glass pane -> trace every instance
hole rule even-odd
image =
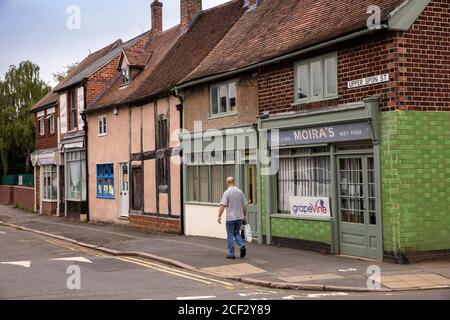
[[[207,166],[203,166],[199,168],[199,173],[200,193],[200,202],[209,202],[209,167]]]
[[[321,98],[323,95],[323,90],[322,69],[322,63],[321,61],[317,61],[312,63],[311,64],[311,78],[312,92],[313,98]]]
[[[81,200],[81,165],[80,161],[73,161],[68,164],[69,178],[69,190],[68,195],[69,199],[74,200]]]
[[[198,183],[197,178],[197,167],[188,167],[188,200],[191,201],[198,201],[197,192]]]
[[[51,197],[53,200],[57,199],[57,185],[58,187],[57,178],[56,167],[55,165],[52,169],[52,174],[51,172],[52,178],[52,183],[51,187],[52,191]]]
[[[223,190],[224,180],[222,177],[222,166],[212,166],[211,169],[211,188],[212,186],[211,195],[211,202],[214,203],[219,203],[221,199],[223,194]]]
[[[237,96],[236,83],[230,83],[229,88],[229,99],[230,111],[235,111],[236,109],[236,98]]]
[[[248,202],[253,205],[257,204],[257,193],[256,172],[256,167],[254,166],[249,166],[248,169],[248,175],[247,179],[248,183],[247,189],[248,195],[247,193]]]
[[[339,178],[340,184],[340,199],[341,221],[351,223],[364,224],[364,199],[363,182],[362,159],[358,158],[353,159],[340,159],[340,166]]]
[[[226,85],[221,85],[220,88],[220,100],[219,98],[220,104],[220,108],[219,112],[222,113],[226,113],[227,111],[227,102],[228,86]]]
[[[306,64],[298,66],[297,74],[298,80],[298,88],[297,99],[301,100],[304,99],[308,99],[309,95],[309,81],[308,66],[309,65]]]
[[[218,88],[216,87],[212,87],[211,90],[211,109],[212,115],[215,115],[219,113],[218,100]]]
[[[337,63],[336,58],[333,57],[325,60],[325,70],[326,80],[325,78],[326,85],[325,87],[327,96],[333,96],[337,95]]]

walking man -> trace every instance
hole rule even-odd
[[[228,259],[235,259],[235,240],[240,249],[240,257],[243,258],[246,256],[246,250],[245,243],[241,236],[241,227],[244,220],[247,220],[248,214],[247,207],[248,203],[243,192],[235,186],[235,180],[233,177],[229,177],[226,182],[227,186],[227,189],[224,194],[220,204],[219,215],[217,220],[220,225],[222,222],[222,216],[226,208],[227,211],[227,220],[226,224],[229,253]]]

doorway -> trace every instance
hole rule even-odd
[[[120,171],[119,170],[120,184],[120,217],[124,218],[128,218],[129,216],[129,164],[127,163],[119,163],[119,167]]]
[[[248,204],[248,222],[252,230],[253,235],[256,239],[258,237],[257,226],[258,205],[257,172],[257,166],[254,164],[246,164],[245,166],[243,179],[244,181],[244,193],[247,198]]]
[[[381,220],[379,209],[377,211],[377,194],[376,190],[374,158],[373,155],[365,155],[361,156],[343,156],[337,158],[338,176],[338,210],[339,214],[340,248],[341,254],[376,259],[380,259],[382,255]]]

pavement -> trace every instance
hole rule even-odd
[[[274,247],[256,244],[248,244],[248,257],[244,259],[229,260],[225,259],[227,253],[225,240],[195,237],[155,234],[134,230],[124,226],[101,224],[86,224],[61,218],[41,216],[29,213],[7,206],[0,205],[0,224],[26,228],[27,231],[37,231],[44,235],[53,235],[63,241],[70,240],[75,244],[119,256],[134,256],[155,261],[205,275],[242,282],[246,284],[273,289],[288,289],[337,292],[358,292],[371,291],[369,275],[374,270],[380,272],[379,292],[418,291],[439,289],[445,297],[450,298],[450,260],[430,261],[407,265],[402,265],[340,256],[324,255],[318,253],[294,249]]]

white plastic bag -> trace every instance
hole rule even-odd
[[[251,243],[253,239],[251,228],[249,224],[247,223],[245,226],[244,233],[245,237],[245,241],[248,243]]]

